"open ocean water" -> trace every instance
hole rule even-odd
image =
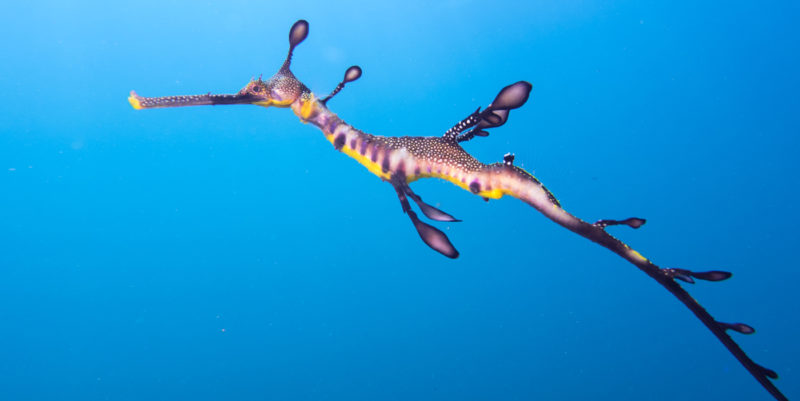
[[[295,50],[293,73],[319,95],[332,90],[350,64],[359,64],[365,73],[329,103],[331,109],[360,130],[379,135],[439,135],[480,106],[486,106],[503,86],[522,79],[534,84],[530,101],[487,138],[476,138],[464,147],[485,162],[501,161],[504,152],[516,153],[516,164],[535,173],[569,211],[587,220],[640,216],[649,220],[640,230],[612,226],[608,230],[663,267],[733,271],[731,280],[683,285],[719,320],[752,324],[755,336],[732,335],[755,361],[778,372],[777,386],[791,399],[800,397],[800,298],[798,294],[800,102],[800,10],[797,2],[494,1],[397,2],[51,1],[9,2],[0,16],[0,386],[1,400],[767,400],[771,397],[689,311],[660,286],[614,254],[554,224],[522,202],[508,197],[487,202],[444,181],[427,179],[413,184],[414,191],[464,222],[440,223],[462,255],[449,261],[423,244],[402,211],[392,188],[328,144],[320,132],[285,109],[227,106],[134,111],[125,99],[132,88],[144,96],[236,92],[253,77],[270,77],[284,61],[289,27],[300,17],[310,22],[310,37]]]

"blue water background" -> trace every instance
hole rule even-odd
[[[759,330],[754,336],[734,336],[756,361],[779,372],[778,386],[791,398],[800,398],[800,328],[798,282],[800,70],[797,2],[615,2],[573,1],[521,2],[212,2],[135,1],[131,2],[15,2],[4,5],[0,24],[0,400],[766,400],[771,398],[694,316],[662,288],[616,255],[559,227],[513,197],[487,202],[438,179],[414,183],[417,193],[465,222],[440,224],[462,254],[451,261],[428,249],[419,239],[389,186],[331,147],[321,134],[286,110],[248,106],[134,111],[125,100],[131,88],[145,96],[235,92],[260,73],[269,78],[284,60],[289,26],[300,17],[310,21],[310,36],[295,52],[293,72],[318,94],[331,91],[349,65],[360,64],[365,74],[329,104],[344,120],[367,132],[384,135],[439,135],[477,107],[488,105],[501,87],[524,78],[534,84],[530,101],[502,127],[464,146],[485,162],[499,161],[505,152],[515,152],[519,165],[535,173],[572,213],[588,220],[642,216],[649,220],[641,230],[609,229],[661,266],[734,271],[731,281],[686,286],[719,320],[748,322]]]

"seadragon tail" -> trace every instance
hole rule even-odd
[[[770,394],[778,400],[788,400],[770,380],[779,377],[775,372],[754,362],[728,334],[728,329],[744,334],[751,334],[756,330],[743,323],[727,323],[718,321],[683,288],[676,280],[693,283],[695,279],[710,281],[720,281],[731,277],[730,273],[721,271],[695,272],[683,269],[661,268],[620,240],[607,233],[605,229],[606,225],[624,224],[636,228],[644,224],[644,219],[631,218],[620,221],[614,220],[601,220],[596,223],[589,223],[571,214],[564,209],[549,190],[534,176],[511,163],[512,159],[504,162],[488,165],[476,177],[470,185],[472,192],[488,198],[498,198],[504,195],[513,196],[532,206],[551,220],[577,234],[594,242],[615,253],[635,266],[652,278],[671,293],[695,315]]]

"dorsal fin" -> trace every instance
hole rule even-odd
[[[506,123],[511,110],[521,107],[528,99],[533,85],[525,81],[519,81],[503,88],[488,107],[481,111],[480,108],[451,128],[444,135],[445,140],[460,142],[467,141],[476,136],[488,136],[486,129],[498,127]],[[462,134],[462,131],[470,130]]]
[[[515,109],[520,107],[528,100],[532,85],[525,81],[519,81],[515,83],[505,87],[501,90],[493,101],[481,114],[481,120],[477,125],[475,130],[479,130],[498,127],[506,123],[511,109]]]
[[[525,81],[519,81],[503,88],[492,103],[487,109],[495,110],[500,109],[504,109],[509,110],[519,108],[528,100],[532,85]]]

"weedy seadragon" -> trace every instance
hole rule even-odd
[[[421,220],[411,206],[409,197],[429,220],[443,222],[457,222],[454,217],[426,203],[408,185],[418,179],[434,177],[443,179],[487,200],[509,195],[521,200],[561,226],[610,250],[640,269],[670,292],[692,312],[771,395],[780,400],[787,400],[771,380],[778,377],[775,372],[755,363],[729,335],[728,330],[748,335],[755,331],[751,326],[741,323],[726,323],[715,320],[678,282],[693,283],[697,280],[720,281],[730,278],[732,273],[721,271],[695,271],[673,268],[661,268],[623,242],[607,233],[606,227],[623,224],[635,229],[645,224],[645,219],[634,217],[619,220],[605,219],[589,223],[567,212],[551,192],[530,173],[514,164],[514,155],[506,154],[500,163],[484,164],[465,151],[460,144],[476,137],[488,136],[487,130],[505,125],[511,111],[522,106],[528,99],[532,85],[523,80],[504,87],[487,107],[475,111],[439,136],[422,137],[418,136],[389,137],[368,134],[348,125],[327,107],[328,102],[348,83],[358,79],[362,72],[358,65],[348,68],[341,83],[327,96],[319,97],[294,76],[290,69],[293,50],[308,36],[309,24],[302,19],[293,25],[289,34],[289,50],[285,61],[276,74],[268,80],[253,79],[236,94],[209,94],[185,96],[142,97],[131,91],[129,102],[136,109],[208,105],[250,104],[265,107],[289,108],[303,121],[318,127],[335,149],[353,158],[393,187],[397,194],[403,211],[410,219],[422,240],[434,250],[450,258],[457,258],[460,254],[442,231]]]

